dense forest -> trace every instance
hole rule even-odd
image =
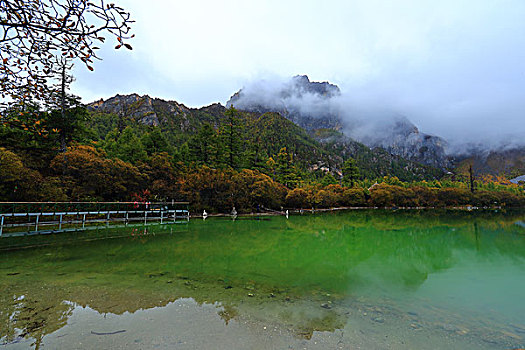
[[[215,105],[199,109],[185,109],[173,117],[157,109],[154,122],[144,122],[152,114],[117,113],[79,105],[62,114],[57,111],[45,112],[36,107],[21,110],[11,109],[3,113],[0,128],[0,201],[65,201],[188,200],[195,211],[227,212],[234,206],[243,211],[291,208],[325,208],[341,206],[413,207],[472,206],[524,206],[523,187],[509,182],[505,179],[487,176],[476,178],[472,187],[468,177],[460,174],[443,175],[441,170],[393,158],[383,150],[371,150],[361,145],[354,146],[357,152],[347,154],[334,142],[320,143],[295,124],[275,113],[255,114]]]

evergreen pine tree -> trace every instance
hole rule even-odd
[[[190,158],[191,160],[196,162],[199,164],[205,164],[212,167],[216,166],[217,161],[217,150],[218,146],[217,133],[209,123],[205,123],[200,129],[198,133],[191,138],[188,143]]]
[[[169,144],[166,138],[161,131],[160,127],[155,127],[152,131],[144,134],[140,139],[140,140],[149,156],[157,153],[163,152],[172,153],[172,149]]]
[[[344,163],[342,168],[343,176],[343,184],[348,185],[350,185],[350,187],[354,187],[355,182],[359,177],[359,169],[356,164],[355,160],[352,158],[348,158]]]
[[[321,180],[321,184],[324,186],[332,185],[333,184],[337,184],[337,180],[335,178],[332,174],[333,173],[327,172]]]
[[[225,112],[226,121],[221,128],[220,133],[222,148],[222,162],[228,167],[234,169],[238,169],[241,165],[243,145],[242,138],[242,127],[239,116],[239,113],[233,106]]]
[[[290,188],[295,188],[300,180],[300,176],[296,168],[293,163],[293,155],[287,153],[285,146],[279,152],[277,156],[276,167],[276,177],[277,181],[281,183]]]
[[[132,128],[128,126],[119,135],[117,130],[112,131],[106,138],[105,144],[104,148],[110,156],[115,157],[128,162],[135,163],[139,161],[143,161],[148,157],[144,147]]]

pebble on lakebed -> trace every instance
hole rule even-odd
[[[384,318],[380,317],[377,317],[372,319],[374,322],[380,323],[384,323],[385,322]]]

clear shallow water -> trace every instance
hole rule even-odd
[[[188,225],[150,226],[146,230],[116,229],[90,233],[2,240],[0,244],[21,245],[53,241],[53,245],[0,252],[0,345],[9,348],[34,348],[43,345],[77,348],[121,347],[126,348],[220,348],[243,348],[242,343],[267,348],[299,347],[318,348],[466,348],[511,349],[525,345],[525,229],[525,212],[393,211],[368,210],[285,217],[191,220]],[[229,334],[222,342],[205,343],[211,328],[218,334]],[[100,236],[117,238],[97,240]]]

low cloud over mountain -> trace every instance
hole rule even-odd
[[[307,76],[296,76],[290,79],[261,80],[249,84],[232,96],[227,105],[233,105],[237,108],[255,112],[263,112],[272,111],[280,113],[308,131],[325,128],[338,130],[351,137],[371,147],[382,147],[394,154],[429,165],[441,167],[446,167],[448,162],[445,152],[446,142],[441,138],[423,133],[407,118],[381,107],[367,109],[352,103],[352,99],[333,84],[326,82],[311,82]]]

